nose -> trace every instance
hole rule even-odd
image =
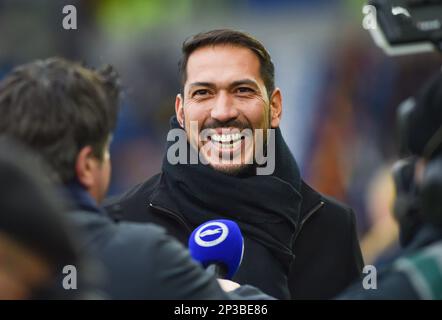
[[[211,117],[221,122],[226,122],[230,120],[238,118],[239,113],[238,109],[234,105],[233,99],[231,99],[227,93],[220,92],[218,96],[214,102],[214,105],[211,111]]]

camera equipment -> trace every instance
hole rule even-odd
[[[368,19],[372,22],[363,26],[369,30],[376,44],[384,50],[389,55],[411,54],[416,53],[434,51],[442,51],[442,0],[369,0],[363,10],[363,12],[366,16],[364,20]]]

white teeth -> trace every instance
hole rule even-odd
[[[223,135],[216,134],[212,134],[211,139],[216,142],[227,143],[233,143],[241,139],[241,135],[238,133],[234,133],[236,134],[221,134]]]

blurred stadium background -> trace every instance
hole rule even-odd
[[[355,210],[366,263],[388,258],[389,253],[396,248],[397,229],[391,218],[390,209],[393,190],[388,174],[391,163],[396,159],[395,111],[398,103],[413,93],[422,81],[440,68],[442,60],[437,54],[433,54],[396,58],[387,57],[378,49],[362,26],[362,6],[364,1],[356,0],[124,0],[0,0],[0,78],[15,65],[35,59],[51,56],[61,56],[86,62],[89,66],[98,66],[109,63],[115,65],[122,75],[126,91],[120,119],[112,146],[113,166],[113,179],[110,194],[118,193],[158,172],[160,168],[169,118],[174,113],[174,98],[179,89],[177,65],[182,42],[189,36],[198,32],[227,27],[249,32],[263,42],[270,52],[276,67],[276,84],[282,89],[284,106],[282,127],[283,133],[300,166],[304,178],[317,189],[351,205]],[[78,13],[78,30],[63,30],[62,25],[62,7],[68,4],[76,5]]]

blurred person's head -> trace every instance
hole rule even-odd
[[[411,238],[422,223],[427,223],[442,226],[442,169],[442,76],[440,72],[426,83],[414,97],[407,100],[401,105],[398,111],[399,133],[401,140],[401,151],[411,156],[398,162],[394,170],[394,174],[398,196],[395,213],[401,227],[402,237]]]
[[[420,88],[415,96],[405,101],[400,107],[398,111],[401,148],[403,153],[407,153],[423,159],[430,160],[442,153],[442,132],[441,128],[442,124],[442,74],[440,72],[431,78]]]
[[[79,64],[59,58],[52,58],[45,60],[39,60],[17,67],[0,82],[0,134],[6,134],[20,141],[43,156],[53,171],[54,178],[66,184],[76,179],[99,203],[103,199],[109,184],[111,167],[109,156],[109,146],[112,132],[115,126],[118,112],[119,96],[118,78],[114,70],[110,67],[97,71],[89,69]]]
[[[44,174],[46,168],[41,161],[22,147],[4,138],[0,138],[0,299],[53,299],[78,297],[85,291],[69,292],[63,289],[61,276],[63,267],[72,264],[84,272],[83,263],[76,245],[75,239],[64,218],[63,213],[65,207],[60,197]]]
[[[230,174],[237,174],[249,164],[253,162],[254,148],[266,148],[258,145],[254,139],[245,139],[238,134],[245,129],[253,133],[258,129],[262,129],[265,143],[266,131],[271,128],[277,128],[280,122],[282,109],[281,91],[274,85],[274,65],[268,52],[260,42],[248,34],[234,30],[222,29],[197,34],[185,41],[182,47],[182,58],[180,62],[180,70],[182,82],[182,93],[177,95],[175,106],[177,119],[180,124],[186,131],[189,142],[196,149],[200,151],[209,164],[217,170]],[[220,162],[223,154],[234,161],[227,163]],[[208,136],[201,139],[201,132],[208,128]],[[197,123],[193,131],[192,123]]]

